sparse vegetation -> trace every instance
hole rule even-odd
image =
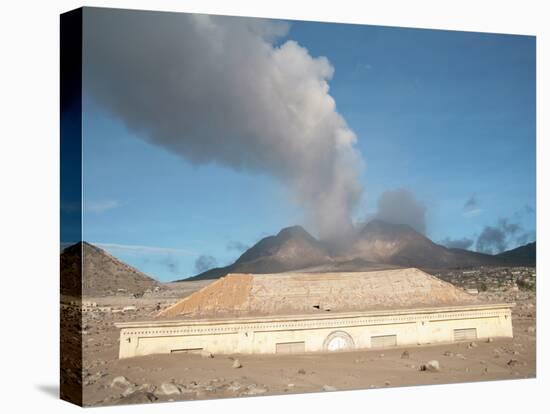
[[[536,286],[536,284],[523,279],[518,279],[516,282],[517,285],[519,289],[524,290],[528,290],[530,291],[535,290]]]

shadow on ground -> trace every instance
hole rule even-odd
[[[58,399],[60,394],[59,391],[59,385],[55,384],[39,384],[41,385],[37,385],[37,389],[47,395],[56,399]]]

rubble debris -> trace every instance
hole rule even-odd
[[[422,364],[420,367],[420,371],[439,372],[440,370],[440,366],[439,361],[435,360],[431,360],[426,363],[427,364]]]
[[[322,391],[337,391],[337,388],[333,386],[327,385],[323,385],[322,389],[324,390]]]
[[[157,394],[164,395],[177,395],[181,394],[181,391],[179,387],[172,383],[162,383],[157,391]]]

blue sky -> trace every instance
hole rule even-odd
[[[290,31],[279,43],[292,39],[307,49],[312,57],[325,56],[334,68],[334,75],[328,84],[337,109],[357,136],[356,146],[366,163],[359,177],[364,194],[353,216],[359,222],[375,213],[378,199],[384,192],[403,188],[409,191],[426,210],[426,235],[436,242],[446,239],[476,239],[487,226],[496,226],[503,219],[518,225],[529,240],[534,240],[535,222],[535,37],[303,22],[290,22]],[[146,132],[128,128],[120,118],[99,102],[85,89],[83,110],[84,160],[84,239],[100,245],[116,256],[163,281],[195,275],[197,258],[203,255],[213,256],[218,266],[229,264],[241,254],[243,248],[286,226],[305,222],[303,209],[288,201],[288,193],[281,181],[267,174],[232,169],[218,163],[195,164],[143,138]],[[516,247],[518,241],[510,240],[506,248]]]

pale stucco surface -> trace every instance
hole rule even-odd
[[[162,311],[154,321],[135,322],[116,324],[120,329],[120,358],[162,353],[207,351],[216,354],[256,353],[261,354],[335,351],[384,347],[446,343],[455,341],[505,337],[512,337],[511,304],[484,304],[468,293],[417,269],[401,269],[388,271],[320,274],[307,274],[293,273],[270,275],[236,274],[220,279]]]
[[[260,353],[271,354],[281,350],[285,352],[316,352],[329,351],[330,340],[336,336],[346,339],[335,340],[337,344],[346,343],[337,350],[367,349],[373,347],[373,338],[395,336],[395,346],[447,343],[455,341],[455,330],[467,329],[471,332],[475,328],[475,336],[467,340],[506,337],[513,337],[510,304],[484,305],[391,311],[322,315],[300,315],[277,318],[263,317],[245,319],[162,321],[140,322],[116,324],[121,329],[119,358],[124,358],[159,353],[208,351],[215,354]],[[289,343],[297,346],[282,346]]]

